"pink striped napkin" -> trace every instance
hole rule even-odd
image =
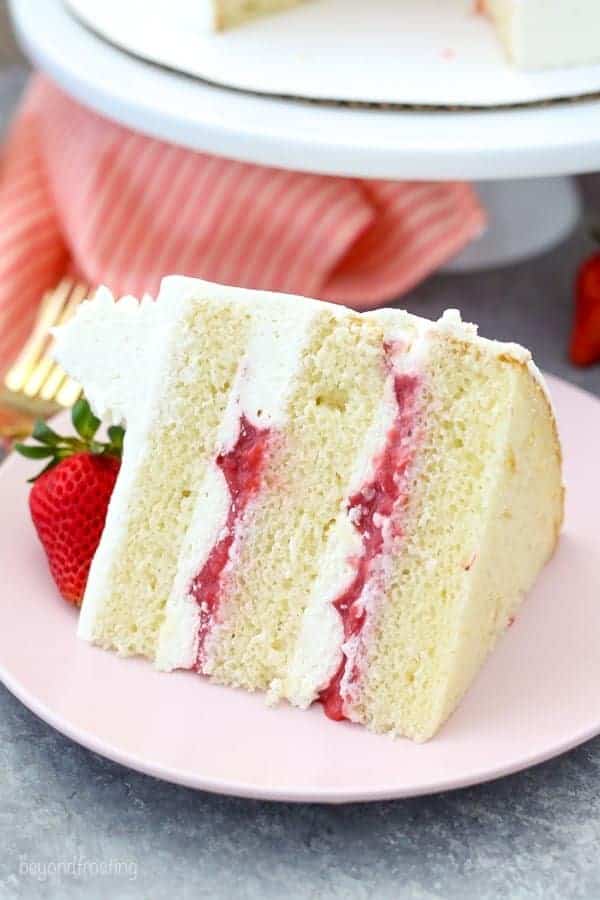
[[[32,80],[4,147],[0,177],[0,368],[10,360],[28,332],[41,294],[70,269],[92,284],[106,283],[117,293],[154,294],[164,273],[183,273],[225,283],[304,294],[365,309],[397,297],[442,264],[482,231],[486,218],[470,186],[461,183],[399,182],[328,177],[250,165],[197,153],[134,133],[75,103],[46,78],[37,74]]]

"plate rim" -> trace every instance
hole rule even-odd
[[[392,801],[422,796],[430,796],[492,782],[506,776],[527,770],[562,755],[600,734],[600,722],[542,753],[534,753],[516,762],[498,766],[491,770],[481,768],[464,777],[442,779],[421,784],[413,789],[384,788],[350,791],[346,789],[314,789],[260,788],[246,782],[201,777],[164,766],[150,763],[127,752],[120,751],[91,733],[70,725],[67,721],[56,715],[43,703],[39,702],[20,686],[0,663],[0,680],[8,691],[35,715],[59,733],[88,750],[124,767],[166,782],[217,795],[284,803],[322,803],[336,805],[348,803]]]

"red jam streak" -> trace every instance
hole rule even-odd
[[[259,490],[267,453],[270,430],[257,428],[242,414],[237,441],[231,450],[216,457],[216,464],[224,474],[230,493],[230,503],[223,535],[215,544],[202,568],[192,581],[188,592],[196,601],[200,610],[200,616],[198,633],[199,641],[195,668],[199,672],[203,671],[205,642],[218,609],[222,588],[223,573],[228,561],[231,548],[234,542],[241,519],[249,503]]]
[[[372,573],[374,565],[384,548],[384,527],[400,504],[405,505],[408,499],[406,491],[406,471],[412,460],[414,449],[413,435],[416,399],[419,383],[418,377],[413,375],[399,375],[395,377],[394,388],[398,409],[395,421],[387,436],[386,446],[377,460],[373,477],[361,490],[349,498],[347,507],[354,525],[362,538],[362,553],[354,562],[357,571],[350,586],[333,603],[342,620],[345,641],[360,634],[365,624],[366,613],[360,599]],[[328,685],[320,693],[319,698],[328,717],[338,721],[345,718],[341,684],[346,672],[348,661],[344,655],[337,671]],[[346,683],[351,684],[361,676],[356,661]],[[398,528],[393,534],[400,536]]]

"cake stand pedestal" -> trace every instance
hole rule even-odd
[[[46,0],[42,17],[38,0],[10,0],[12,15],[23,44],[35,64],[46,71],[72,96],[103,114],[141,132],[197,150],[264,165],[352,177],[418,180],[468,180],[476,183],[489,214],[489,230],[449,266],[453,269],[479,269],[527,258],[552,246],[566,236],[579,217],[579,204],[574,183],[563,176],[600,169],[600,100],[594,98],[545,106],[478,111],[359,108],[249,94],[212,85],[145,62],[112,46],[79,23],[58,0]]]
[[[565,176],[529,179],[477,182],[475,186],[488,215],[488,226],[484,234],[469,245],[467,249],[444,266],[444,271],[455,272],[480,270],[515,263],[548,250],[568,237],[581,218],[581,202],[574,178]]]

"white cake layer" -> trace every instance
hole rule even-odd
[[[233,448],[238,436],[241,417],[245,416],[255,427],[279,430],[285,428],[285,402],[302,359],[302,353],[313,323],[319,311],[319,306],[311,301],[295,300],[278,304],[254,304],[251,309],[252,321],[247,351],[240,363],[235,384],[218,434],[215,457]],[[199,623],[199,607],[189,593],[192,580],[202,568],[215,544],[224,536],[231,499],[227,483],[223,473],[213,460],[209,466],[197,502],[195,512],[181,551],[176,578],[167,605],[165,619],[159,639],[156,662],[159,669],[190,668],[196,660]],[[204,667],[210,672],[210,657]],[[235,543],[231,553],[235,557]]]

